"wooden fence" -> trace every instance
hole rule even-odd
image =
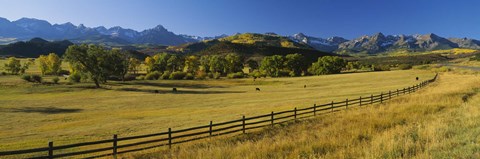
[[[73,158],[93,158],[110,156],[114,158],[119,154],[143,150],[163,146],[170,146],[177,144],[218,136],[236,133],[246,133],[247,130],[251,130],[306,118],[322,114],[335,112],[353,107],[359,107],[371,104],[382,103],[395,97],[415,92],[420,89],[435,81],[438,75],[437,73],[434,78],[409,87],[375,95],[353,99],[347,99],[343,101],[335,102],[333,101],[329,103],[318,105],[315,104],[311,107],[294,109],[266,114],[257,116],[249,117],[244,116],[240,119],[230,121],[215,123],[211,121],[208,125],[200,126],[177,130],[173,130],[170,128],[165,132],[134,136],[120,137],[115,134],[111,139],[97,141],[78,143],[63,145],[54,145],[53,141],[49,142],[47,147],[0,152],[0,158],[6,157],[35,158],[59,158],[64,157]],[[89,149],[91,146],[96,148]]]

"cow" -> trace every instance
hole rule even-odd
[[[304,88],[306,88],[306,85],[304,85]]]
[[[417,82],[419,79],[419,77],[416,77]]]
[[[260,91],[260,88],[256,88],[256,91]]]
[[[177,92],[177,88],[174,87],[172,90],[174,93]]]

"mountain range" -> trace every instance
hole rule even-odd
[[[96,27],[87,27],[82,24],[76,26],[69,22],[62,24],[52,24],[47,21],[31,18],[22,18],[15,21],[10,21],[4,18],[0,18],[0,43],[4,44],[19,41],[23,41],[38,37],[49,40],[69,40],[75,43],[106,43],[112,45],[144,44],[178,45],[191,42],[197,42],[203,40],[218,38],[226,35],[222,35],[217,37],[203,37],[184,35],[177,35],[165,29],[161,24],[153,28],[140,31],[136,31],[131,29],[127,29],[117,26],[109,28],[108,29],[102,26]]]
[[[204,37],[180,34],[176,34],[166,29],[161,25],[141,31],[123,28],[119,26],[108,28],[102,26],[96,27],[87,27],[81,24],[77,26],[69,22],[62,24],[52,24],[44,20],[29,18],[22,18],[14,21],[10,21],[4,18],[0,18],[0,44],[7,44],[27,40],[38,37],[51,41],[57,41],[68,40],[74,43],[91,43],[112,46],[127,46],[137,44],[141,44],[173,46],[180,46],[189,43],[198,43],[206,40],[223,39],[233,43],[239,43],[261,45],[268,43],[268,38],[273,37],[283,37],[276,40],[285,43],[272,43],[272,46],[277,46],[284,47],[284,45],[300,46],[304,49],[306,45],[311,49],[315,49],[324,52],[331,52],[339,54],[375,54],[400,50],[405,50],[414,52],[456,48],[461,48],[480,49],[480,41],[474,39],[464,38],[445,38],[432,33],[423,35],[385,35],[381,33],[377,33],[373,35],[366,35],[350,40],[340,37],[322,38],[310,36],[300,33],[289,36],[282,36],[274,33],[256,34],[236,34],[231,36],[223,35],[212,37]],[[289,38],[293,43],[284,40]],[[235,37],[238,35],[242,35],[242,37]]]
[[[373,54],[398,51],[399,50],[405,50],[413,52],[422,51],[441,50],[446,49],[459,48],[480,49],[480,41],[474,39],[464,38],[445,38],[432,33],[423,35],[415,34],[417,35],[385,35],[381,33],[377,33],[371,36],[367,35],[351,40],[347,40],[340,37],[334,37],[325,39],[307,36],[301,33],[299,33],[289,37],[297,42],[309,45],[320,51],[333,52],[340,54]]]

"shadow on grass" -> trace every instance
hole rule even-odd
[[[2,108],[1,107],[0,112],[5,112],[24,113],[31,113],[50,114],[57,114],[70,113],[74,113],[82,111],[82,109],[74,109],[76,108],[70,109],[66,108],[48,107],[25,107],[21,108]]]
[[[180,83],[159,83],[145,82],[141,81],[143,82],[127,82],[119,83],[117,84],[126,85],[138,85],[147,86],[164,87],[171,88],[175,87],[179,87],[195,89],[199,89],[214,88],[227,88],[224,86],[215,86],[203,84],[198,84]]]
[[[217,94],[236,93],[246,93],[246,91],[201,91],[183,90],[179,89],[175,92],[171,90],[161,90],[147,89],[129,88],[121,88],[119,89],[115,89],[118,91],[122,91],[137,92],[141,92],[159,94]]]

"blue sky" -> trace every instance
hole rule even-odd
[[[12,20],[27,17],[47,20],[52,23],[60,23],[71,22],[76,25],[81,24],[91,27],[103,25],[107,27],[120,26],[137,30],[143,30],[161,24],[174,33],[204,36],[210,36],[240,32],[273,32],[284,35],[289,35],[300,32],[310,35],[321,37],[341,36],[349,39],[368,34],[379,32],[386,34],[423,34],[432,32],[447,37],[470,37],[480,39],[480,20],[479,15],[480,1],[473,0],[322,0],[0,0],[1,9],[0,16]]]

